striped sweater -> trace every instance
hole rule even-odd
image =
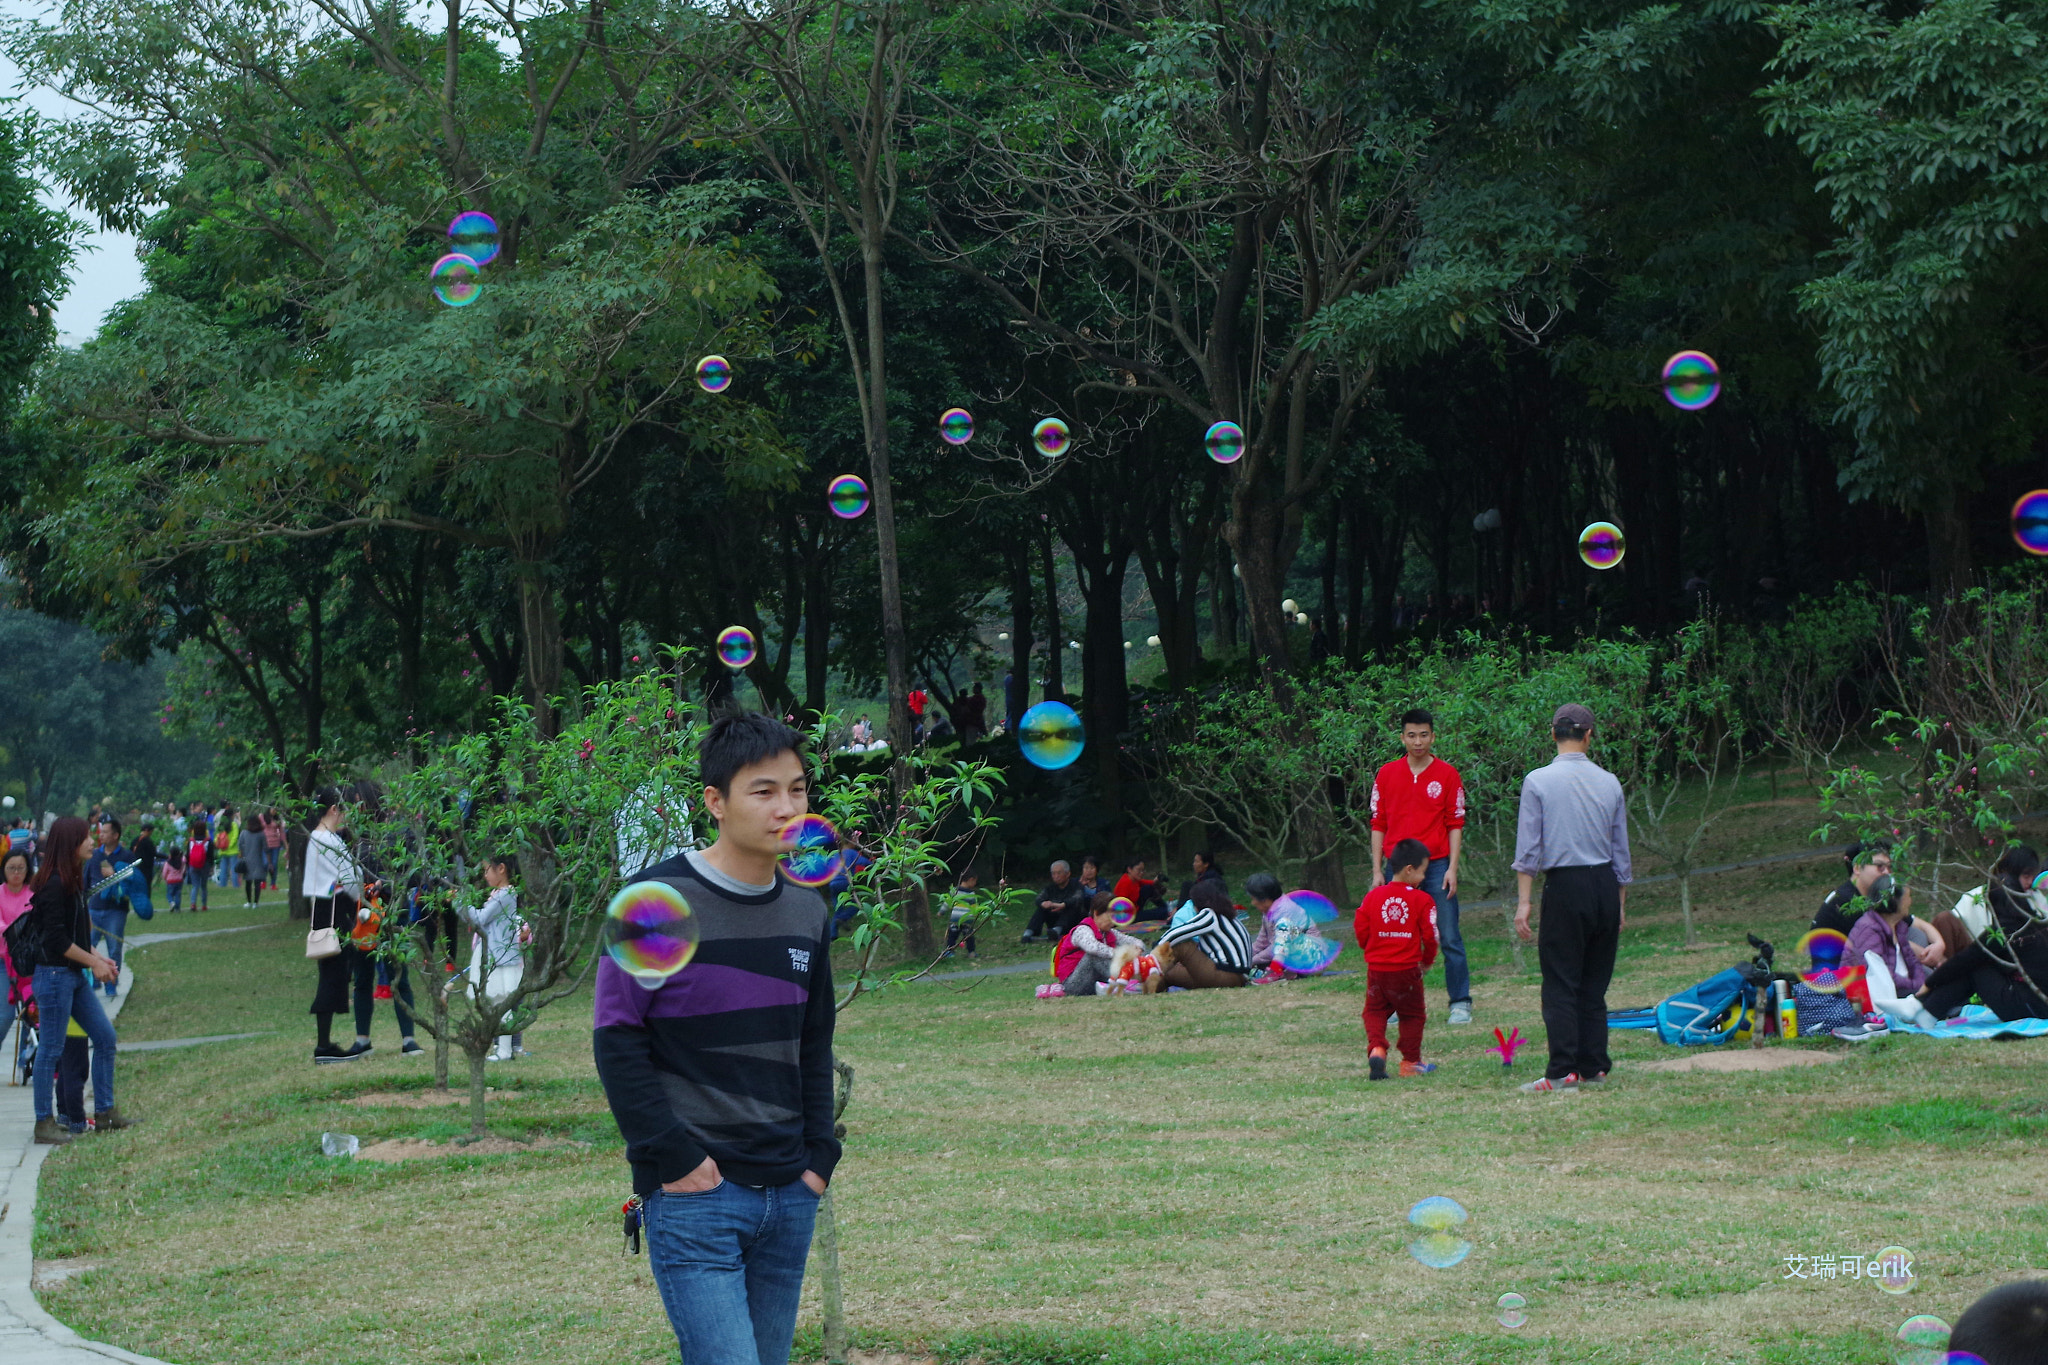
[[[1243,974],[1249,974],[1251,962],[1251,942],[1243,926],[1234,916],[1223,917],[1208,909],[1202,909],[1187,919],[1170,927],[1162,937],[1162,941],[1178,944],[1191,943],[1202,950],[1218,969]]]
[[[655,990],[644,988],[607,956],[599,964],[595,994],[594,1050],[597,1069],[632,1165],[635,1191],[644,1195],[685,1175],[711,1156],[726,1179],[747,1185],[787,1185],[808,1169],[829,1180],[841,1150],[833,1131],[832,1045],[834,1008],[824,902],[817,892],[780,879],[766,893],[744,893],[714,884],[686,854],[653,865],[635,879],[665,881],[687,899],[700,926],[699,951],[685,968]]]

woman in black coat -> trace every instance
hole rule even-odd
[[[73,1137],[55,1115],[54,1081],[67,1021],[76,1018],[91,1044],[96,1129],[101,1132],[130,1126],[114,1106],[115,1031],[90,983],[113,984],[119,975],[114,961],[91,948],[92,927],[87,914],[83,867],[93,848],[85,820],[66,816],[54,822],[44,843],[44,854],[27,919],[31,922],[34,992],[38,1009],[40,1038],[33,1073],[36,1143],[63,1144]]]
[[[2000,858],[1986,887],[1986,906],[2003,942],[1994,947],[1983,939],[1975,940],[1932,971],[1918,993],[1919,1001],[1938,1019],[1976,996],[2002,1021],[2048,1017],[2048,925],[2041,922],[2027,892],[2042,866],[2040,855],[2026,845],[2013,845]]]

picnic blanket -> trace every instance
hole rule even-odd
[[[1980,1038],[2008,1038],[2048,1036],[2048,1019],[2030,1018],[2004,1022],[1983,1005],[1973,1005],[1965,1008],[1961,1015],[1929,1026],[1905,1022],[1895,1017],[1888,1022],[1894,1032],[1911,1032],[1934,1037]]]

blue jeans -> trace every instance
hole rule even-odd
[[[1448,857],[1429,861],[1420,888],[1436,902],[1438,944],[1444,968],[1448,999],[1451,1004],[1469,1003],[1471,998],[1469,969],[1459,923],[1459,904],[1455,895],[1446,895],[1443,886],[1448,867]],[[1384,873],[1391,880],[1392,870],[1390,862]]]
[[[167,911],[174,912],[180,910],[180,900],[183,887],[183,881],[176,882],[166,882],[165,886]]]
[[[129,911],[125,907],[113,909],[95,909],[88,911],[93,930],[92,946],[103,951],[118,967],[122,964],[126,930]],[[111,994],[112,986],[106,988]]]
[[[778,1187],[752,1188],[727,1181],[709,1191],[676,1195],[659,1190],[646,1197],[644,1206],[650,1269],[678,1340],[683,1365],[786,1365],[790,1355],[801,1290],[819,1199],[802,1180]]]
[[[63,1050],[66,1020],[75,1018],[85,1031],[92,1048],[91,1070],[96,1112],[103,1113],[114,1107],[114,1063],[116,1036],[86,973],[76,966],[54,967],[38,966],[34,973],[34,989],[39,1011],[39,1039],[32,1077],[34,1112],[38,1120],[55,1118],[54,1079]]]

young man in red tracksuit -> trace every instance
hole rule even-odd
[[[1391,878],[1368,893],[1355,915],[1354,930],[1369,970],[1363,1017],[1369,1044],[1369,1079],[1386,1080],[1387,1020],[1391,1013],[1399,1016],[1400,1076],[1431,1074],[1436,1066],[1421,1061],[1421,1042],[1427,1013],[1421,973],[1434,962],[1438,949],[1433,898],[1420,889],[1430,861],[1429,849],[1421,840],[1410,838],[1396,843],[1389,856]]]

